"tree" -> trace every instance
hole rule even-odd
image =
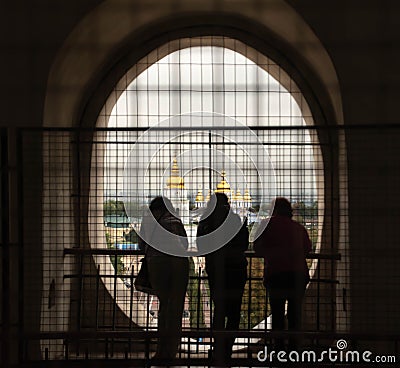
[[[123,275],[125,270],[124,264],[122,261],[122,256],[118,255],[110,255],[110,260],[115,269],[117,275]],[[106,236],[107,248],[110,249],[116,249],[112,242],[110,234],[106,232]]]
[[[246,283],[242,300],[241,315],[241,324],[246,328],[251,329],[266,318],[270,314],[269,307],[267,303],[266,290],[263,284],[263,272],[264,270],[263,259],[259,258],[250,258],[249,267],[248,268],[250,275],[249,279]]]
[[[139,237],[135,230],[133,229],[131,229],[128,233],[124,235],[124,240],[130,243],[137,244],[139,241]]]
[[[200,283],[201,281],[198,274],[195,269],[194,259],[191,256],[189,259],[189,281],[187,291],[189,301],[190,319],[190,324],[191,328],[205,328],[204,314],[203,305],[203,300],[201,296]]]
[[[142,216],[147,206],[142,203],[140,203],[136,201],[128,201],[123,203],[125,203],[125,208],[128,212],[130,217],[139,218]]]
[[[125,208],[124,203],[123,201],[113,200],[107,200],[104,204],[103,208],[104,216],[126,216]]]

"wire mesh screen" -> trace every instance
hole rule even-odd
[[[143,257],[138,245],[141,217],[146,206],[156,193],[144,197],[140,203],[137,196],[131,197],[123,192],[126,164],[136,139],[142,132],[137,130],[112,128],[99,130],[90,140],[88,134],[77,131],[49,131],[44,133],[44,152],[43,241],[44,245],[43,258],[42,331],[157,331],[158,301],[156,297],[135,290],[133,284]],[[327,211],[330,202],[317,190],[316,181],[324,181],[327,174],[315,168],[323,166],[322,162],[315,164],[316,155],[312,154],[315,146],[308,136],[317,134],[317,130],[304,127],[282,128],[276,127],[255,127],[254,132],[271,153],[276,185],[274,196],[285,196],[291,200],[294,210],[294,218],[305,226],[312,241],[314,255],[310,256],[308,263],[312,277],[305,306],[307,328],[313,330],[332,330],[337,328],[332,302],[336,296],[335,255],[338,251],[323,232],[330,234],[333,213]],[[261,205],[256,186],[249,178],[244,189],[230,189],[230,178],[237,176],[239,183],[244,174],[238,170],[219,172],[209,167],[198,175],[190,173],[188,181],[181,168],[190,165],[176,158],[174,154],[161,158],[156,164],[169,166],[169,170],[153,170],[150,175],[162,183],[162,190],[177,176],[187,196],[178,200],[188,202],[187,217],[182,218],[194,256],[190,258],[190,276],[182,318],[184,331],[199,331],[198,337],[182,341],[183,354],[193,353],[207,356],[211,341],[206,332],[210,330],[213,308],[203,256],[196,256],[196,236],[198,223],[207,200],[208,190],[201,191],[212,183],[211,193],[224,188],[233,209],[240,217],[247,219],[250,232],[260,221]],[[240,321],[240,330],[270,330],[270,309],[263,281],[264,261],[252,254],[252,240],[250,235],[248,253],[248,278],[243,296]],[[129,339],[112,343],[116,353],[127,350],[132,358],[151,352],[152,345],[141,343],[141,339]],[[69,345],[69,354],[82,354],[88,349],[96,356],[104,352],[104,342],[97,342],[96,349],[84,343]],[[65,354],[65,341],[41,341],[49,355]],[[238,351],[259,340],[242,338],[236,341]],[[287,141],[308,140],[308,144],[288,144]],[[221,142],[216,142],[222,153],[225,148]],[[285,180],[297,181],[293,188]],[[209,145],[207,141],[196,143],[200,146]],[[301,152],[300,157],[286,156]],[[191,141],[191,149],[195,149],[195,143]],[[160,153],[169,155],[169,149]],[[265,210],[262,217],[269,215]],[[327,256],[320,255],[321,249]]]
[[[137,250],[128,247],[136,240],[124,237],[133,229],[130,221],[119,234],[107,235],[116,225],[105,224],[105,219],[118,208],[117,201],[105,204],[107,197],[104,188],[106,165],[97,161],[95,157],[106,157],[107,134],[126,136],[134,133],[115,128],[96,132],[102,139],[88,139],[84,132],[77,130],[57,130],[23,131],[21,145],[24,178],[24,210],[28,216],[34,207],[31,201],[41,202],[44,223],[38,228],[26,222],[23,227],[29,229],[22,248],[13,248],[12,258],[18,254],[25,259],[25,266],[43,264],[45,272],[33,272],[25,267],[25,282],[20,290],[30,302],[23,306],[24,311],[41,308],[40,328],[42,332],[40,336],[24,335],[29,347],[35,338],[40,340],[43,354],[41,359],[72,359],[99,358],[104,359],[135,358],[135,364],[142,364],[146,354],[151,357],[157,322],[157,298],[137,293],[132,285],[138,270],[133,261],[143,257]],[[304,319],[306,332],[338,331],[356,342],[365,339],[370,345],[372,320],[366,317],[372,305],[365,302],[368,295],[372,298],[372,293],[362,294],[363,290],[374,288],[378,282],[370,271],[378,256],[385,262],[384,288],[397,285],[395,263],[387,258],[387,252],[377,253],[373,251],[377,241],[395,257],[397,247],[384,234],[396,229],[383,224],[381,219],[375,215],[371,201],[363,201],[358,219],[352,221],[353,237],[362,235],[363,242],[353,241],[351,248],[347,239],[347,213],[346,182],[335,181],[335,170],[330,171],[325,164],[324,198],[322,216],[318,201],[318,234],[313,239],[320,251],[311,255],[309,262],[312,278],[307,290],[304,302]],[[210,346],[209,321],[213,311],[208,294],[207,278],[201,260],[193,260],[184,313],[184,337],[181,356],[193,358],[205,357]],[[269,316],[269,308],[261,278],[263,263],[249,250],[248,255],[248,279],[243,299],[241,323],[236,344],[236,356],[247,355],[249,346],[257,351],[264,345],[259,334],[269,330],[268,323],[253,329]],[[347,139],[360,144],[366,139],[373,140],[379,148],[383,141],[387,149],[394,152],[397,148],[398,129],[387,130],[371,128],[346,129]],[[324,138],[327,129],[320,127],[294,127],[290,128],[262,127],[256,132],[288,134],[306,131]],[[393,304],[380,305],[382,328],[390,328],[396,302],[393,295]],[[309,205],[303,205],[295,211],[296,218],[306,226],[311,236],[308,218],[314,216]],[[396,336],[373,335],[392,352],[396,351]],[[33,180],[36,176],[44,183],[43,197],[33,198]],[[370,173],[370,166],[351,166],[350,171],[368,180]],[[385,233],[380,232],[379,239],[365,236],[366,227],[384,226]],[[351,323],[364,331],[366,335],[345,335]],[[353,145],[352,158],[359,158],[368,154],[369,148],[359,149]],[[322,153],[328,147],[332,155],[338,147],[320,138]],[[383,161],[378,163],[383,171],[397,166],[396,161]],[[367,186],[360,189],[352,188],[352,195],[367,196]],[[36,320],[26,313],[25,334]],[[323,347],[323,333],[308,341]],[[43,241],[38,247],[34,240],[35,232],[43,235]],[[337,134],[341,140],[341,129],[328,129],[332,135]],[[338,160],[346,157],[344,151],[337,150]],[[48,145],[32,145],[37,140]],[[215,186],[223,178],[216,176]],[[391,206],[397,207],[395,197]],[[116,243],[128,245],[117,248]],[[91,223],[95,225],[90,233],[89,228]],[[183,163],[177,161],[180,171]],[[115,249],[106,247],[109,242]],[[351,270],[351,285],[348,277]],[[323,162],[328,164],[331,157]],[[27,359],[35,359],[28,354]],[[381,186],[388,185],[382,181]],[[92,161],[85,160],[90,156]]]
[[[270,216],[273,198],[283,196],[290,200],[294,210],[294,219],[304,225],[312,241],[313,251],[308,260],[311,278],[304,307],[304,328],[313,331],[347,330],[346,306],[334,306],[339,293],[346,294],[346,228],[338,225],[346,222],[346,203],[336,203],[339,193],[345,191],[345,183],[338,183],[337,163],[346,156],[337,152],[341,133],[314,125],[308,106],[296,85],[276,63],[236,40],[206,37],[174,41],[156,50],[129,70],[115,88],[100,115],[97,129],[50,129],[34,133],[42,136],[43,178],[42,212],[43,263],[41,331],[76,332],[71,339],[41,339],[42,352],[47,358],[116,357],[148,359],[154,349],[159,305],[156,297],[137,291],[133,285],[144,254],[138,247],[143,212],[154,197],[160,195],[168,196],[186,231],[189,245],[190,278],[186,293],[182,318],[183,336],[180,357],[207,357],[212,345],[212,324],[213,308],[203,254],[198,253],[197,228],[212,193],[226,193],[232,210],[248,225],[249,233],[247,280],[242,301],[239,331],[269,331],[271,314],[263,279],[264,263],[252,250],[252,243],[261,220]],[[233,352],[238,355],[260,343],[260,338],[243,334],[236,339]],[[84,333],[99,332],[95,339]],[[111,332],[123,333],[117,338],[112,338]],[[339,251],[344,251],[339,266]],[[343,282],[338,290],[339,278]]]
[[[155,181],[160,181],[161,185],[154,184],[154,193],[149,189],[143,197],[135,195],[131,197],[123,191],[123,183],[125,172],[123,163],[128,161],[132,145],[136,142],[131,140],[131,132],[113,130],[110,134],[113,140],[106,143],[94,140],[94,157],[102,157],[107,149],[112,153],[104,159],[102,166],[96,160],[92,167],[96,174],[91,178],[95,180],[96,196],[90,195],[91,201],[92,217],[89,221],[92,225],[97,221],[98,227],[93,227],[91,243],[107,245],[108,249],[138,249],[138,235],[144,209],[151,199],[160,194],[170,194],[169,187],[173,185],[174,179],[181,187],[172,199],[175,207],[182,206],[180,214],[189,238],[189,246],[196,250],[196,236],[198,223],[210,192],[224,190],[230,199],[232,208],[243,218],[247,218],[250,229],[258,223],[261,204],[261,199],[257,192],[256,180],[253,185],[249,177],[245,188],[232,188],[229,182],[232,177],[239,183],[245,174],[236,167],[230,173],[226,171],[216,172],[208,162],[207,168],[194,173],[190,169],[192,156],[188,155],[187,161],[181,164],[172,153],[169,157],[170,149],[161,151],[155,169],[149,168],[147,174]],[[313,144],[293,145],[284,143],[292,133],[295,137],[291,140],[304,139],[304,135],[309,134],[306,128],[285,130],[285,134],[278,130],[270,130],[268,135],[265,130],[257,130],[257,136],[268,142],[269,151],[275,151],[271,158],[274,166],[277,188],[273,190],[277,196],[286,196],[292,199],[296,219],[305,224],[309,231],[315,251],[319,251],[321,244],[321,234],[324,216],[322,210],[318,211],[318,199],[315,181],[324,179],[323,172],[316,173],[314,166]],[[117,272],[130,278],[130,273],[140,265],[137,259],[123,258],[117,262]],[[209,157],[206,149],[210,145],[208,141],[195,144],[191,139],[190,148],[197,154],[204,151],[207,155],[204,161],[208,161]],[[303,157],[295,157],[291,163],[280,150],[280,135],[283,139],[282,145],[291,153],[302,151]],[[204,270],[204,259],[196,260],[196,268]],[[132,177],[132,181],[138,180],[145,182],[145,177]],[[140,171],[140,165],[146,166],[147,162],[142,162],[136,167],[136,171]],[[185,165],[188,178],[183,174]],[[292,188],[289,180],[296,181]],[[99,188],[105,188],[102,193],[97,192]],[[105,175],[97,175],[98,171]],[[130,177],[124,179],[130,181]],[[304,162],[305,156],[308,161]],[[308,155],[303,152],[308,151]]]

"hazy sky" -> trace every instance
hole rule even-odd
[[[293,97],[293,92],[286,89],[266,71],[244,56],[234,51],[218,47],[193,47],[174,52],[149,67],[136,78],[121,95],[110,114],[109,127],[137,127],[148,128],[174,116],[196,112],[216,113],[231,117],[247,126],[294,126],[305,125],[301,110]],[[310,133],[306,130],[258,131],[260,141],[265,144],[276,173],[277,187],[283,195],[304,193],[309,195],[315,193],[314,158],[319,156],[311,144]],[[122,192],[122,171],[132,147],[125,142],[133,142],[140,133],[119,133],[109,133],[106,155],[106,192],[117,193]],[[175,143],[164,147],[156,155],[152,163],[150,176],[158,177],[170,164],[174,156],[189,150],[203,150],[207,139],[197,138],[198,145],[179,144],[182,140],[175,139]],[[245,158],[233,146],[219,145],[217,149],[237,163],[242,173],[227,173],[232,177],[245,176],[245,182],[234,184],[243,193],[245,186],[254,191],[256,186],[254,173],[250,170]],[[190,193],[197,192],[199,185],[205,188],[204,173],[198,172],[198,178],[192,170],[187,178],[187,185]],[[189,172],[188,167],[191,162],[180,162],[182,170]],[[169,138],[161,135],[157,138],[163,141]],[[275,63],[266,68],[279,68]],[[193,135],[185,137],[193,142]],[[216,174],[215,181],[220,180]]]

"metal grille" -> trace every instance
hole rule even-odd
[[[223,188],[229,196],[232,206],[242,218],[247,217],[250,228],[257,226],[260,218],[270,215],[270,200],[277,196],[286,196],[295,207],[295,218],[307,228],[313,243],[313,252],[308,261],[312,277],[304,305],[305,330],[315,333],[328,333],[332,335],[307,335],[306,345],[329,344],[335,331],[348,331],[346,296],[348,271],[347,260],[347,202],[337,200],[346,190],[346,182],[339,182],[339,166],[345,159],[341,130],[314,123],[308,105],[296,85],[279,65],[238,41],[220,37],[206,37],[174,41],[154,51],[125,74],[111,94],[100,115],[95,129],[47,129],[21,132],[23,158],[42,156],[43,164],[42,229],[43,253],[37,256],[43,264],[43,279],[30,282],[41,294],[40,330],[46,334],[27,336],[23,350],[24,359],[31,360],[29,346],[39,340],[43,357],[48,360],[111,359],[132,359],[139,366],[153,354],[157,322],[157,299],[134,290],[133,285],[142,255],[136,246],[142,210],[149,200],[175,184],[181,189],[177,201],[192,247],[196,245],[196,231],[200,210],[205,205],[208,193]],[[213,339],[210,321],[213,311],[202,257],[193,257],[183,317],[184,330],[180,358],[189,360],[188,366],[204,365]],[[253,255],[250,236],[248,256],[248,279],[243,299],[240,329],[235,345],[235,357],[247,359],[270,339],[269,306],[262,280],[263,261]],[[256,159],[270,161],[272,176],[262,176],[243,147],[254,135],[264,155]],[[147,134],[140,144],[138,154],[132,158],[132,152],[143,134]],[[42,141],[40,148],[26,144],[34,139]],[[221,117],[231,123],[220,125]],[[267,184],[268,191],[261,191],[262,184]],[[141,190],[132,190],[127,181]],[[143,170],[144,176],[134,175]]]
[[[29,300],[42,296],[41,317],[41,334],[32,334],[27,327],[20,326],[23,339],[22,358],[32,362],[39,358],[30,354],[32,345],[40,340],[43,356],[39,359],[59,360],[101,359],[102,364],[127,364],[141,366],[152,353],[154,346],[151,342],[156,335],[155,325],[152,321],[157,304],[144,295],[138,295],[131,286],[137,271],[137,267],[131,267],[127,273],[121,268],[123,257],[141,257],[136,250],[108,249],[104,217],[105,192],[102,185],[105,169],[94,161],[89,164],[88,157],[97,157],[96,149],[105,154],[104,143],[91,139],[93,132],[65,129],[61,130],[22,131],[20,150],[22,155],[20,172],[24,172],[26,177],[33,178],[39,161],[44,160],[42,170],[45,190],[42,197],[43,227],[35,230],[43,235],[43,253],[31,253],[24,266],[43,263],[43,279],[29,277],[29,268],[25,267],[26,280],[19,290]],[[396,352],[396,336],[350,335],[344,332],[333,333],[347,330],[351,308],[362,308],[364,301],[353,296],[351,305],[346,275],[349,271],[349,257],[362,257],[367,262],[368,257],[354,250],[350,253],[347,241],[341,234],[346,231],[347,202],[336,195],[346,187],[335,180],[335,172],[326,171],[325,184],[333,183],[331,187],[325,186],[323,221],[317,223],[322,227],[319,253],[313,254],[310,260],[316,262],[312,280],[307,291],[304,308],[308,331],[304,335],[309,346],[330,346],[332,339],[345,338],[349,341],[367,341],[373,339],[387,342],[391,352]],[[207,314],[212,312],[210,302],[207,306],[206,277],[198,267],[193,270],[186,308],[184,336],[191,342],[182,345],[181,363],[190,366],[201,366],[205,364],[211,335],[207,325]],[[255,354],[273,334],[266,327],[256,330],[251,328],[268,316],[268,306],[260,279],[260,261],[249,252],[249,276],[242,308],[243,318],[236,345],[240,349],[235,353],[239,360],[251,358],[256,367]],[[325,136],[342,134],[341,130],[314,126],[285,128],[261,127],[263,132],[278,132],[282,135],[305,130]],[[373,136],[394,146],[398,132],[392,129],[390,134],[379,133],[371,127],[345,132],[349,135]],[[35,228],[26,222],[23,228],[31,230],[18,252],[20,259],[24,259],[34,245]],[[23,209],[32,210],[32,199],[29,192],[34,182],[21,182],[25,190]],[[114,135],[127,136],[127,130],[116,128],[96,131],[105,137],[110,132]],[[301,207],[303,218],[297,218],[306,224],[310,209]],[[145,319],[138,325],[137,314],[143,306]],[[26,311],[41,307],[39,303],[22,306]],[[100,231],[90,232],[90,222],[100,226]],[[340,150],[333,144],[327,146],[332,155]],[[358,278],[360,285],[367,285],[371,281]],[[32,145],[36,141],[42,141],[43,145]],[[94,207],[89,211],[89,198]],[[367,212],[362,221],[369,221]],[[91,168],[95,167],[95,175],[91,175]],[[361,324],[368,328],[368,320]],[[119,240],[115,233],[114,243]]]

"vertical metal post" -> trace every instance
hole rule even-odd
[[[331,204],[331,254],[338,253],[338,243],[334,244],[335,238],[334,234],[339,233],[339,227],[336,232],[335,222],[335,218],[340,218],[340,211],[339,190],[340,182],[337,183],[337,189],[335,186],[335,179],[333,173],[336,172],[336,165],[339,160],[338,138],[339,132],[337,132],[336,136],[335,145],[331,145],[330,156],[331,164],[330,176],[331,196],[330,194]],[[331,308],[330,312],[331,324],[331,330],[335,332],[336,326],[335,320],[336,300],[336,286],[332,283],[330,286]],[[336,271],[333,267],[336,265],[336,261],[332,258],[330,261],[330,276],[331,280],[334,280]],[[329,129],[328,133],[330,137],[332,137],[332,133]],[[336,240],[340,239],[337,234]],[[333,207],[337,204],[338,208]]]
[[[82,310],[83,286],[83,267],[83,262],[84,254],[81,254],[76,256],[80,257],[79,258],[79,269],[78,273],[79,283],[78,302],[77,309],[78,309],[77,314],[77,331],[79,332],[81,329],[82,314]],[[79,356],[80,345],[80,341],[78,337],[77,348],[77,355]]]
[[[77,175],[76,186],[76,194],[75,192],[76,200],[76,212],[78,215],[75,221],[76,227],[76,239],[77,243],[76,247],[81,248],[81,181],[82,180],[81,173],[81,162],[80,151],[81,147],[80,140],[80,134],[79,130],[75,130],[71,132],[75,138],[76,145],[74,158],[75,160],[75,166]],[[83,258],[84,260],[84,254],[76,256],[79,257],[78,272],[79,283],[78,287],[77,304],[77,315],[76,328],[78,332],[81,330],[82,312],[83,289],[84,285],[83,275],[84,269]],[[79,340],[78,338],[77,349],[77,353],[79,356],[79,349],[80,347]]]
[[[264,318],[265,324],[264,326],[265,336],[264,344],[267,345],[271,344],[270,343],[270,337],[267,338],[268,325],[267,321],[268,315],[268,308],[270,311],[269,302],[269,290],[270,289],[266,288],[265,299],[265,314]],[[250,339],[249,340],[250,342]]]
[[[9,235],[8,220],[9,216],[8,189],[9,184],[8,179],[8,148],[7,133],[6,129],[1,129],[0,134],[1,148],[1,231],[2,238],[1,240],[2,248],[2,290],[3,294],[2,307],[2,314],[1,318],[2,326],[1,355],[1,360],[4,367],[9,367],[10,321],[10,291],[9,246]]]
[[[200,327],[200,313],[204,316],[202,308],[203,304],[201,302],[201,267],[199,267],[199,269],[197,277],[197,319],[196,323],[197,325],[197,330],[199,333]],[[196,350],[198,353],[199,349],[200,338],[198,335],[196,346]],[[189,353],[190,351],[190,342],[189,343]],[[190,337],[189,339],[188,337],[188,341],[190,341]]]
[[[316,326],[316,331],[319,331],[320,329],[320,309],[321,305],[320,300],[320,289],[321,271],[320,273],[321,265],[321,258],[318,262],[317,269],[317,307]]]
[[[133,304],[134,286],[133,282],[134,278],[134,273],[135,267],[132,263],[131,268],[131,272],[129,280],[130,284],[130,298],[129,317],[129,330],[133,329],[132,328],[133,322],[132,323],[133,313]]]
[[[118,257],[117,252],[115,252],[114,263],[114,283],[113,300],[112,321],[112,331],[116,331],[116,323],[117,303],[117,288],[118,268]],[[111,339],[111,357],[113,357],[114,351],[114,339]]]
[[[209,190],[211,191],[213,187],[212,178],[212,153],[211,155],[212,149],[212,134],[210,129],[209,132],[209,142],[208,146],[209,150]]]
[[[197,311],[197,317],[196,326],[198,331],[200,327],[200,318],[201,296],[201,289],[200,291],[201,285],[201,277],[200,279],[201,271],[201,267],[199,267],[199,272],[197,276],[197,307],[196,305]]]
[[[248,281],[248,302],[247,319],[248,317],[247,325],[247,329],[250,330],[251,330],[251,304],[252,286],[252,275],[251,271],[253,267],[253,257],[250,257],[249,268],[250,271]]]
[[[64,340],[65,350],[65,360],[69,360],[69,343],[68,339],[66,339]]]
[[[100,266],[99,264],[97,268],[96,281],[96,296],[95,294],[96,302],[95,318],[96,322],[96,331],[98,330],[99,324],[98,320],[99,318],[99,294],[100,276]]]
[[[132,320],[133,316],[133,303],[134,287],[133,283],[134,277],[134,273],[135,267],[132,262],[131,266],[130,283],[130,294],[129,321],[129,331],[133,330],[132,329],[133,324]],[[131,353],[132,349],[132,342],[131,337],[129,337],[128,342],[128,350],[129,354]]]
[[[114,278],[113,282],[114,286],[113,295],[113,300],[112,319],[112,330],[114,331],[116,328],[115,322],[116,318],[116,307],[117,287],[118,267],[118,259],[117,252],[114,252],[115,255],[113,260],[114,270]]]
[[[146,297],[146,331],[148,332],[149,330],[149,322],[150,302],[150,295],[147,294]],[[145,358],[147,362],[150,358],[150,348],[151,340],[148,336],[148,333],[147,335],[145,338]],[[159,337],[157,335],[157,344],[158,342]]]
[[[17,154],[16,152],[17,160],[16,162],[17,166],[17,190],[18,192],[17,197],[18,219],[18,336],[18,355],[19,363],[21,364],[23,359],[24,339],[23,332],[24,334],[24,274],[25,276],[24,267],[24,228],[23,224],[24,216],[23,212],[24,208],[23,193],[23,148],[22,131],[18,129],[16,138],[17,148]]]
[[[106,337],[105,342],[105,359],[107,360],[109,359],[109,355],[108,350],[109,346],[108,337]]]

